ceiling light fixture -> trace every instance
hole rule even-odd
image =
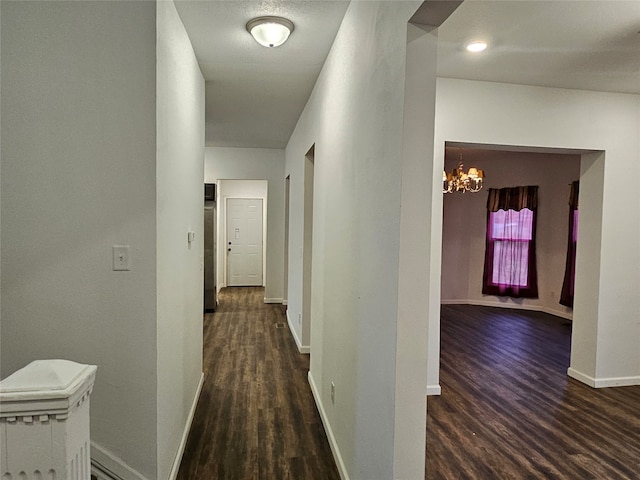
[[[294,24],[289,20],[285,18],[272,16],[256,17],[246,24],[246,29],[258,43],[266,47],[277,47],[283,44],[288,38],[290,34],[294,29]]]
[[[466,192],[478,193],[483,187],[484,171],[474,167],[469,168],[468,173],[463,173],[462,152],[460,152],[460,160],[457,167],[449,173],[443,170],[443,193]]]
[[[487,47],[488,46],[487,42],[483,41],[475,41],[468,43],[466,46],[466,50],[470,52],[477,53],[484,51]]]

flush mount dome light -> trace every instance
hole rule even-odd
[[[294,29],[294,25],[290,20],[280,17],[268,16],[251,19],[246,26],[247,31],[251,34],[258,43],[266,47],[276,47],[282,45],[288,38],[290,34]]]
[[[473,53],[478,53],[484,51],[487,47],[488,46],[487,42],[483,41],[472,41],[466,45],[466,50]]]

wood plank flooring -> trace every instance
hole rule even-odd
[[[178,480],[287,480],[340,480],[307,379],[309,356],[299,354],[286,323],[285,310],[281,305],[263,304],[264,288],[234,287],[223,289],[220,293],[218,308],[215,313],[204,315],[204,363],[205,381],[178,475]]]
[[[441,374],[442,396],[428,397],[427,424],[426,478],[430,480],[449,479],[542,479],[596,480],[640,479],[640,387],[593,389],[566,376],[570,352],[570,322],[541,313],[483,307],[442,305]]]
[[[640,387],[593,389],[566,376],[570,350],[570,322],[540,313],[482,307],[446,305],[442,306],[441,397],[428,397],[426,480],[499,479],[640,480]],[[205,382],[177,479],[298,480],[339,480],[339,476],[307,382],[308,356],[299,354],[286,324],[283,306],[263,304],[264,289],[243,287],[222,290],[217,313],[205,315]]]

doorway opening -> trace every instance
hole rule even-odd
[[[284,257],[283,280],[283,305],[288,306],[288,277],[289,255],[289,244],[290,200],[290,174],[285,179],[285,211],[284,218],[285,224],[284,247]]]
[[[218,221],[218,260],[217,265],[218,291],[222,288],[229,286],[236,285],[240,282],[245,285],[265,286],[266,246],[267,208],[268,201],[267,194],[268,182],[264,180],[247,180],[217,179],[219,204]],[[232,259],[230,264],[230,255],[235,253],[234,249],[236,240],[236,228],[240,229],[237,234],[239,241],[247,240],[256,256],[245,257],[243,262],[251,262],[247,264],[239,264],[244,268],[250,266],[253,272],[245,274],[251,276],[251,282],[247,284],[248,279],[237,277],[238,271],[231,272],[231,268],[235,268]],[[243,220],[239,219],[240,225],[232,225],[229,220],[229,203],[231,199],[232,207],[235,200],[248,200],[259,201],[259,205],[255,204],[251,207],[252,215],[261,215],[261,221],[259,226],[257,218]],[[230,284],[230,274],[236,278]],[[259,252],[255,252],[256,246],[259,242]],[[246,247],[238,245],[238,249]],[[256,266],[255,262],[259,262],[260,266]],[[228,242],[232,242],[231,247]],[[246,237],[250,234],[251,238]]]
[[[262,199],[256,198],[226,198],[227,222],[227,267],[228,275],[227,286],[263,286],[263,250],[262,246],[263,214]]]
[[[591,355],[595,345],[595,338],[590,330],[590,323],[595,323],[594,313],[597,309],[597,295],[591,295],[597,285],[599,264],[588,259],[597,258],[602,234],[602,201],[605,152],[557,148],[491,145],[455,142],[444,142],[440,150],[445,168],[458,163],[460,150],[466,167],[475,166],[486,169],[485,188],[540,184],[545,186],[538,204],[538,250],[549,257],[545,267],[538,261],[539,277],[540,298],[535,300],[512,299],[482,295],[476,284],[482,280],[486,226],[486,194],[481,195],[482,199],[476,207],[470,205],[476,194],[443,194],[450,197],[443,201],[443,222],[441,230],[441,304],[458,303],[514,308],[540,311],[568,319],[579,318],[573,325],[571,336],[571,366],[579,356]],[[560,293],[563,279],[567,245],[570,184],[574,180],[580,180],[580,222],[578,237],[579,247],[575,266],[579,273],[576,277],[574,311],[559,304]],[[468,282],[461,290],[451,282],[451,273],[466,263],[462,276]],[[435,338],[440,339],[440,315],[430,320],[429,333],[430,343]],[[438,368],[430,370],[429,386],[439,385],[439,363],[436,355],[430,354],[429,361],[438,364]],[[459,236],[449,235],[451,224],[457,222],[468,238],[460,241]],[[568,375],[587,383],[570,365]],[[543,251],[540,240],[548,246],[555,242],[555,252]],[[464,201],[467,205],[451,208],[451,203]],[[507,164],[510,160],[519,160],[515,169]],[[496,161],[494,167],[482,162]],[[462,241],[468,245],[454,245]]]
[[[304,216],[303,251],[303,275],[302,316],[301,320],[302,324],[302,346],[300,349],[301,353],[310,353],[311,308],[312,282],[312,261],[313,239],[314,183],[315,144],[314,143],[305,155],[304,166]]]
[[[541,311],[564,318],[572,319],[573,313],[571,309],[560,304],[560,296],[564,275],[568,227],[568,205],[572,182],[580,178],[580,154],[547,153],[499,150],[445,144],[444,171],[451,172],[462,160],[465,171],[472,166],[488,172],[483,189],[476,193],[443,193],[441,304],[467,304],[503,307]],[[538,279],[538,298],[518,298],[482,295],[482,286],[486,232],[486,202],[488,189],[535,185],[539,187],[539,200],[537,208],[536,242]]]

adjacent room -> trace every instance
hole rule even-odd
[[[580,173],[580,155],[528,151],[524,148],[501,148],[446,144],[443,195],[442,280],[440,396],[428,397],[426,478],[525,478],[542,475],[554,478],[633,478],[638,468],[637,404],[640,396],[638,387],[596,390],[566,376],[570,363],[573,292],[578,223],[578,180]],[[535,186],[535,228],[520,223],[532,217],[517,217],[527,200],[517,197],[519,186]],[[489,204],[497,192],[514,195],[510,205],[495,218]],[[529,248],[535,248],[535,293],[528,290]],[[490,274],[498,278],[504,292],[485,293]],[[488,271],[487,252],[494,254]],[[476,168],[482,180],[473,182]]]

